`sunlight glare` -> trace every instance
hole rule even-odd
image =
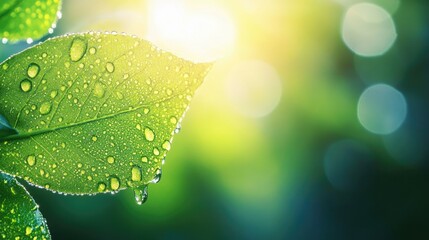
[[[148,29],[147,38],[161,48],[165,49],[181,57],[192,61],[201,62],[213,61],[225,56],[231,51],[235,43],[236,33],[234,22],[224,9],[216,5],[206,5],[190,6],[187,1],[157,0],[153,0],[149,2],[148,13]]]

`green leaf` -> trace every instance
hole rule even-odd
[[[136,193],[143,194],[145,184],[158,181],[163,158],[170,148],[173,135],[177,129],[195,91],[202,82],[211,64],[195,64],[158,49],[148,42],[131,36],[113,34],[87,33],[54,38],[27,50],[7,60],[0,65],[0,112],[19,133],[14,135],[0,138],[0,169],[10,174],[21,177],[33,184],[55,191],[74,194],[90,194],[102,192],[113,192],[129,187],[142,187]]]
[[[16,179],[10,176],[0,173],[0,237],[3,239],[51,239],[45,220],[39,210],[37,205],[33,199],[22,185],[16,181]]]
[[[60,14],[61,0],[1,0],[0,5],[0,37],[4,43],[11,40],[13,42],[25,39],[38,39],[42,37],[48,32],[50,28],[53,28]]]

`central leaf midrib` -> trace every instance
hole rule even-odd
[[[72,128],[78,126],[111,118],[116,117],[120,115],[131,113],[154,104],[168,101],[179,95],[180,94],[176,94],[161,100],[154,101],[150,103],[143,105],[141,105],[132,109],[125,110],[114,113],[100,117],[80,122],[70,124],[53,128],[49,128],[37,131],[24,133],[22,134],[11,135],[1,138],[0,137],[0,141],[5,142],[3,141],[16,140],[23,139],[55,131],[68,128]]]

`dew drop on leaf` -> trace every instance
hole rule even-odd
[[[54,90],[53,91],[52,90],[50,94],[51,98],[55,98],[58,94],[58,91]]]
[[[28,68],[27,71],[27,73],[28,77],[33,78],[35,78],[38,74],[40,70],[40,66],[35,63],[31,63]]]
[[[155,147],[153,150],[154,155],[158,156],[160,154],[159,149]]]
[[[105,88],[103,84],[99,82],[98,81],[95,85],[94,90],[94,95],[99,98],[103,98],[105,94]]]
[[[33,230],[32,228],[33,227],[27,226],[25,231],[25,235],[27,235],[27,236],[31,234]]]
[[[85,39],[78,37],[77,37],[73,39],[70,49],[70,57],[72,61],[76,62],[80,60],[84,55],[87,49],[87,43]]]
[[[142,173],[141,168],[137,166],[133,166],[131,170],[132,175],[131,180],[135,182],[143,181],[142,180]]]
[[[27,162],[29,166],[34,166],[36,163],[36,157],[33,155],[29,155],[27,158]]]
[[[107,157],[107,161],[109,164],[113,164],[115,161],[115,160],[112,156],[108,156],[110,157]]]
[[[109,73],[113,73],[115,69],[114,64],[110,62],[109,61],[106,65],[106,69]]]
[[[142,157],[141,161],[144,163],[148,163],[148,158],[146,157]]]
[[[120,187],[120,181],[117,177],[113,176],[111,177],[110,178],[110,188],[115,191],[119,189]]]
[[[95,54],[96,52],[96,48],[92,47],[89,49],[89,53],[91,54]]]
[[[154,132],[149,128],[145,128],[144,132],[146,140],[152,142],[154,140],[155,136]]]
[[[50,102],[45,102],[41,104],[39,111],[42,115],[46,115],[46,114],[50,113],[52,105]]]
[[[32,88],[32,82],[30,80],[26,79],[22,80],[20,83],[20,87],[23,92],[29,92]]]
[[[99,184],[98,182],[97,191],[100,192],[104,192],[106,189],[106,184],[101,182]]]
[[[170,141],[166,140],[168,141],[166,141],[162,144],[162,148],[168,151],[171,149],[171,145]]]

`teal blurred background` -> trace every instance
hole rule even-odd
[[[50,37],[67,33],[93,30],[125,32],[149,39],[157,45],[182,57],[198,62],[217,60],[216,64],[195,97],[163,167],[162,182],[149,186],[149,200],[141,206],[136,205],[131,191],[123,191],[115,195],[80,196],[63,196],[27,185],[47,220],[53,239],[346,239],[429,239],[429,152],[427,146],[429,139],[429,3],[425,0],[246,0],[152,0],[148,1],[126,0],[64,0],[61,19]],[[28,47],[27,43],[0,45],[0,61]]]

